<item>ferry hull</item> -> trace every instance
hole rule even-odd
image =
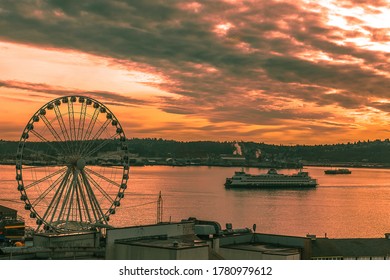
[[[295,188],[299,189],[304,188],[315,188],[317,185],[317,180],[310,177],[307,172],[303,172],[301,171],[296,174],[288,175],[278,174],[275,169],[270,169],[267,174],[254,175],[248,174],[243,171],[239,172],[236,171],[233,177],[227,178],[225,184],[225,188],[285,188],[290,189]]]
[[[311,183],[279,183],[265,182],[263,183],[236,183],[238,184],[231,183],[227,183],[225,184],[225,188],[229,189],[230,188],[234,188],[238,189],[243,188],[262,189],[262,188],[266,189],[270,189],[277,188],[282,189],[307,188],[314,188],[318,185],[315,182]]]
[[[353,173],[349,170],[347,169],[338,169],[334,170],[325,170],[324,173],[328,175],[332,175],[345,174],[349,174]]]

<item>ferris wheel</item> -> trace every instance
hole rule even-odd
[[[114,214],[124,195],[129,176],[129,158],[127,152],[126,138],[123,129],[115,115],[104,105],[96,100],[89,97],[79,96],[65,96],[51,101],[44,105],[31,117],[23,131],[17,148],[16,173],[17,188],[20,193],[20,198],[25,204],[25,209],[30,211],[30,218],[36,220],[37,230],[41,230],[58,232],[63,231],[86,230],[107,227],[110,216]]]

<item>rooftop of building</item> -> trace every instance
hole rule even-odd
[[[125,229],[131,229],[148,228],[157,227],[167,225],[174,225],[189,224],[193,224],[193,221],[183,220],[184,221],[176,222],[163,222],[156,224],[155,224],[135,225],[122,227],[117,227],[107,228],[107,232],[113,231],[121,231]]]
[[[322,238],[318,238],[312,241],[312,257],[337,257],[380,256],[390,256],[390,239],[384,238],[354,238],[336,239]]]
[[[50,238],[54,238],[72,236],[82,236],[94,234],[99,234],[99,232],[97,231],[72,231],[68,232],[59,232],[61,233],[53,232],[38,232],[33,235],[37,236],[41,236]]]
[[[17,212],[17,210],[11,208],[1,205],[0,206],[0,212]]]
[[[226,248],[240,250],[258,252],[262,252],[260,253],[271,255],[285,255],[283,256],[294,255],[299,254],[299,249],[285,246],[275,245],[271,244],[259,243],[255,242],[257,243],[251,243],[235,244],[223,246],[220,248]]]
[[[141,237],[116,240],[115,244],[129,245],[136,246],[152,247],[157,248],[172,249],[176,250],[185,249],[209,246],[205,242],[199,239],[196,235],[191,234],[189,235],[185,235],[170,237],[166,235],[147,236]]]

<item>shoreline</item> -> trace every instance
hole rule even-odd
[[[277,169],[298,169],[306,167],[322,167],[331,168],[335,167],[340,168],[360,168],[383,169],[390,169],[390,165],[382,164],[368,163],[364,164],[348,163],[334,163],[330,164],[318,163],[305,163],[300,166],[286,165],[273,165],[249,164],[245,165],[233,164],[176,164],[164,164],[156,163],[154,164],[130,164],[130,167],[136,167],[159,166],[182,167],[191,167],[200,166],[207,167],[219,167],[242,168],[251,168],[268,169],[272,168]],[[17,163],[4,162],[0,162],[0,165],[5,166],[15,166]],[[96,164],[96,166],[122,166],[115,164],[107,165],[102,165]],[[40,166],[44,167],[47,165],[37,165],[32,164],[31,166]]]

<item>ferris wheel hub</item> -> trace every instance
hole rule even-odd
[[[82,170],[83,170],[86,165],[86,161],[82,158],[81,158],[77,160],[76,165],[77,169]]]

